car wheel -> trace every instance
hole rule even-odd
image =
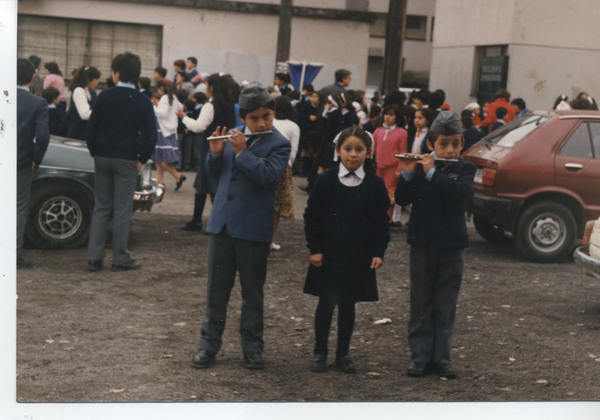
[[[25,234],[29,242],[40,248],[75,248],[87,242],[89,235],[93,205],[93,199],[90,193],[82,188],[75,185],[61,185],[49,183],[40,185],[32,190],[27,224]]]
[[[473,215],[473,222],[476,230],[481,237],[485,240],[491,243],[510,243],[513,239],[504,236],[502,228],[497,226],[493,225],[485,219],[479,216]]]
[[[517,243],[520,251],[531,261],[543,263],[550,262],[555,262],[569,255],[574,245],[577,229],[576,221],[569,209],[563,205],[552,201],[541,201],[526,208],[519,220],[517,230]]]

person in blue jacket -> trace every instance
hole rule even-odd
[[[440,377],[452,379],[458,377],[450,359],[450,348],[458,296],[461,284],[464,262],[464,248],[469,245],[465,216],[465,202],[472,196],[474,176],[476,169],[473,164],[458,158],[465,142],[460,121],[456,113],[441,110],[431,126],[426,142],[431,154],[414,155],[419,160],[401,159],[402,171],[395,193],[396,204],[403,205],[413,204],[408,224],[407,241],[411,246],[410,257],[410,317],[408,327],[408,339],[411,352],[411,360],[406,375],[413,377],[421,377],[433,371]],[[456,160],[449,162],[435,161],[436,158]]]
[[[240,116],[245,126],[232,130],[226,139],[209,141],[210,151],[207,157],[207,169],[209,176],[218,178],[218,186],[206,231],[211,234],[208,252],[208,275],[206,312],[203,319],[199,347],[192,360],[194,367],[205,368],[213,365],[221,346],[228,302],[237,271],[240,279],[243,300],[240,324],[241,345],[246,369],[262,369],[264,365],[262,354],[264,346],[263,335],[263,288],[266,278],[267,259],[273,232],[275,191],[282,176],[286,169],[291,149],[290,142],[273,127],[274,111],[275,104],[266,88],[257,83],[246,85],[239,97]],[[227,135],[227,127],[217,127],[212,136]]]

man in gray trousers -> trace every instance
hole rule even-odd
[[[137,90],[136,86],[141,70],[141,63],[138,56],[130,53],[116,55],[111,64],[114,86],[101,92],[96,101],[86,128],[87,146],[95,162],[94,208],[88,250],[88,271],[98,271],[102,269],[109,219],[113,212],[112,269],[116,271],[138,269],[141,265],[132,259],[127,248],[133,209],[133,200],[139,167],[150,158],[156,142],[156,122],[153,107],[148,97]]]

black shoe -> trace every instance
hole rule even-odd
[[[395,228],[403,227],[402,226],[402,222],[400,221],[390,222],[390,227]]]
[[[126,271],[139,269],[141,268],[141,264],[132,260],[128,262],[123,264],[113,264],[112,267],[112,271]]]
[[[450,379],[455,379],[457,378],[457,374],[451,363],[448,360],[447,362],[443,362],[435,366],[435,373],[439,376],[443,378]]]
[[[96,272],[102,270],[103,266],[102,260],[88,260],[88,271],[92,272]]]
[[[26,260],[21,257],[17,259],[17,268],[29,268],[33,266],[33,263],[30,261]]]
[[[430,370],[428,364],[417,362],[411,362],[408,368],[407,369],[407,376],[412,377],[416,377],[418,378],[426,376],[429,372]]]
[[[189,231],[201,231],[203,230],[203,226],[201,222],[195,222],[191,221],[186,223],[181,227],[181,229]]]
[[[319,354],[315,354],[312,361],[311,365],[310,370],[314,372],[322,372],[326,371],[327,367],[327,358],[325,355]]]
[[[206,368],[212,366],[216,361],[216,354],[210,350],[200,349],[193,357],[192,362],[194,367],[201,368]]]
[[[244,362],[247,369],[255,370],[259,370],[264,368],[264,361],[260,352],[249,352],[244,354]]]
[[[356,368],[353,363],[349,355],[346,355],[336,358],[335,363],[336,365],[342,372],[347,373],[356,373]]]
[[[310,193],[310,189],[312,189],[308,186],[299,186],[299,189],[305,192]]]
[[[176,184],[175,192],[176,191],[178,191],[181,187],[183,183],[187,178],[185,175],[180,175],[180,179],[179,180]]]

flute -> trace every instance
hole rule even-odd
[[[395,157],[399,159],[418,160],[421,158],[417,156],[410,156],[402,154],[396,154]],[[458,159],[450,159],[438,158],[434,158],[434,161],[439,162],[451,163],[455,163],[459,161]]]
[[[233,134],[229,134],[229,135],[220,136],[208,137],[207,139],[208,141],[219,140],[225,139],[233,136]],[[270,131],[266,131],[253,133],[244,134],[244,136],[248,137],[253,136],[257,136],[264,135],[272,133],[271,129]]]

